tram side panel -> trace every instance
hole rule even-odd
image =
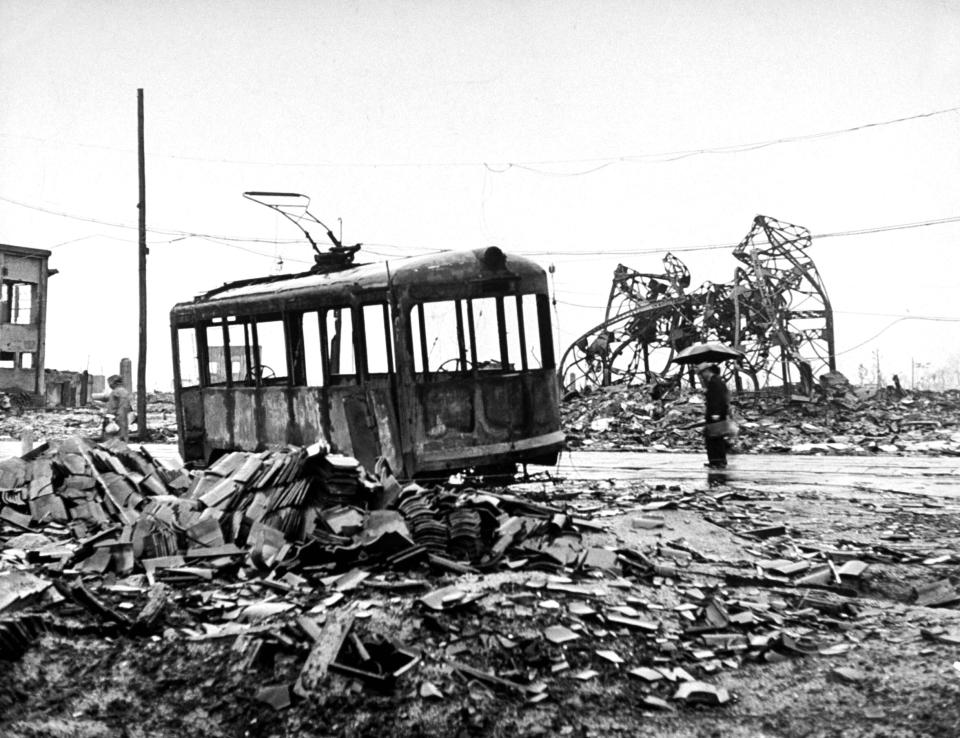
[[[377,457],[383,456],[394,470],[403,470],[397,424],[387,387],[368,386],[331,387],[327,390],[330,409],[330,421],[329,442],[334,449],[357,458],[366,469],[373,470]]]

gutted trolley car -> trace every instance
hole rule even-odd
[[[171,313],[176,403],[181,455],[185,461],[204,463],[229,450],[258,450],[281,444],[309,445],[322,440],[334,450],[354,456],[369,469],[382,456],[396,474],[407,477],[441,475],[457,470],[501,468],[518,463],[554,463],[562,441],[546,274],[536,263],[490,248],[371,264],[317,267],[302,274],[234,282],[174,306]]]

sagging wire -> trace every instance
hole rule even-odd
[[[956,106],[882,121],[871,122],[834,130],[780,137],[760,141],[641,154],[601,157],[548,160],[531,160],[505,164],[502,170],[495,170],[488,162],[464,161],[432,162],[351,162],[322,161],[318,162],[291,162],[216,158],[147,152],[147,156],[177,160],[243,165],[309,168],[331,167],[338,168],[384,168],[388,167],[437,168],[485,166],[495,173],[503,173],[513,167],[525,168],[538,173],[556,176],[578,176],[589,172],[574,172],[567,175],[560,173],[538,172],[535,167],[551,165],[601,163],[599,169],[616,163],[669,162],[702,155],[743,153],[777,145],[821,139],[953,113],[960,112],[960,106]],[[34,136],[0,132],[0,138],[16,138],[55,144],[127,152],[131,149],[110,146],[62,141]]]
[[[891,322],[875,334],[862,342],[854,346],[833,354],[836,356],[841,356],[859,348],[872,341],[899,323],[910,320],[917,320],[937,322],[960,322],[960,318],[945,318],[914,316],[902,316]]]

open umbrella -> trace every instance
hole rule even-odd
[[[703,343],[691,346],[678,353],[671,361],[675,364],[685,365],[705,363],[716,363],[729,360],[737,360],[745,358],[745,354],[737,349],[718,343]]]

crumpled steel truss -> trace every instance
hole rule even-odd
[[[665,254],[662,273],[641,273],[622,265],[616,267],[603,322],[583,334],[567,348],[560,362],[561,381],[566,386],[586,384],[596,386],[643,381],[652,383],[679,378],[680,369],[670,363],[675,353],[702,341],[718,341],[739,348],[747,357],[739,365],[727,364],[725,374],[742,390],[745,381],[754,387],[782,385],[788,394],[795,382],[805,394],[811,392],[815,374],[835,370],[835,349],[832,312],[824,284],[807,250],[813,241],[807,229],[758,214],[747,236],[732,251],[738,262],[732,282],[720,284],[707,282],[690,292],[690,271],[675,255]]]

